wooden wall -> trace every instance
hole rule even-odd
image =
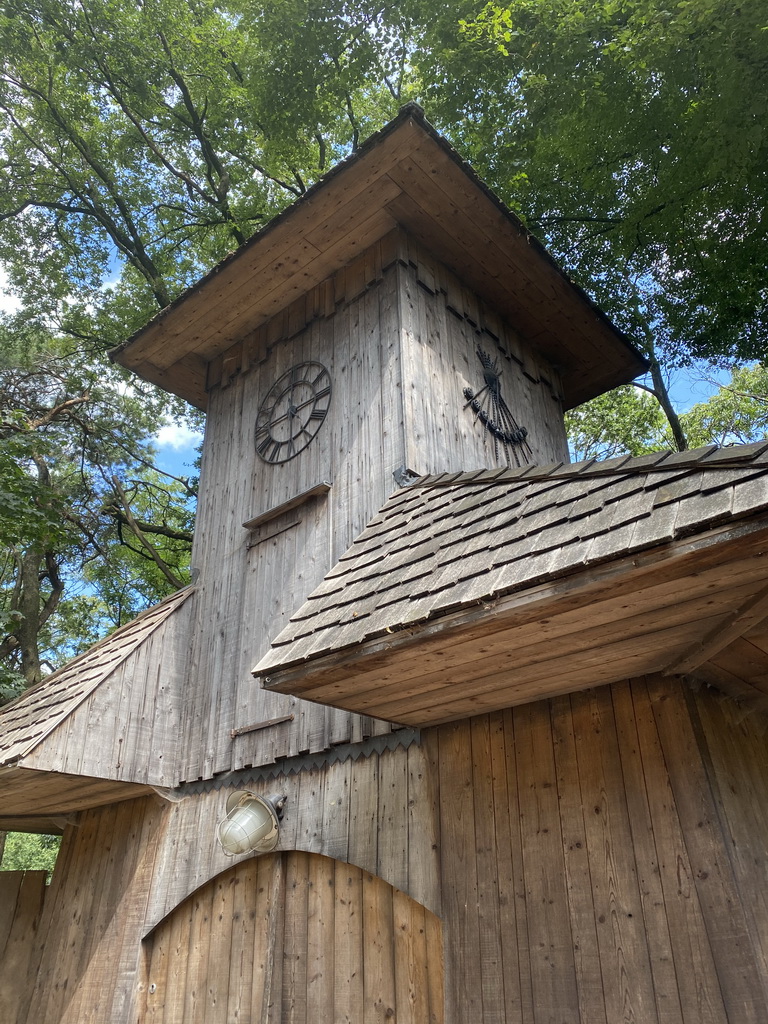
[[[145,1003],[140,1019],[159,1023],[204,1021],[208,1024],[264,1024],[268,1022],[364,1024],[394,1020],[404,1024],[443,1024],[442,934],[439,920],[413,899],[358,867],[315,854],[291,851],[252,858],[218,876],[188,899],[152,933],[147,942],[148,966],[142,986]]]
[[[130,653],[113,668],[102,669],[99,683],[24,759],[24,767],[101,779],[121,780],[161,787],[174,787],[179,781],[178,769],[181,713],[188,698],[190,634],[196,596],[191,589],[171,599],[175,606],[170,614]]]
[[[757,1024],[768,1019],[765,882],[768,859],[766,741],[758,721],[735,724],[733,712],[709,691],[692,696],[680,683],[651,679],[605,687],[441,727],[429,735],[439,773],[442,888],[449,1021],[568,1022],[615,1024]]]
[[[10,1024],[26,1021],[29,1000],[39,962],[40,950],[36,941],[46,893],[46,871],[1,871],[0,876],[0,1021]]]
[[[502,395],[518,425],[527,428],[529,449],[524,460],[540,465],[569,461],[559,376],[518,333],[410,237],[403,242],[406,253],[400,267],[400,312],[403,336],[402,351],[402,375],[407,465],[420,474],[460,471],[506,464],[501,448],[498,462],[492,439],[467,404],[463,388],[470,387],[476,394],[484,386],[483,369],[477,354],[478,347],[499,364]]]
[[[164,990],[150,1006],[157,1019],[197,1020],[198,1016],[168,1016],[168,992],[180,991],[164,951],[174,942],[202,958],[232,942],[251,984],[265,957],[242,919],[242,893],[253,893],[253,921],[266,912],[261,884],[278,869],[297,894],[288,918],[266,914],[270,926],[294,929],[279,988],[283,1020],[288,1022],[314,974],[294,952],[317,950],[332,913],[317,889],[333,888],[333,936],[337,936],[340,871],[354,889],[387,894],[392,886],[441,918],[445,963],[446,1024],[551,1024],[763,1024],[768,1018],[768,780],[765,723],[708,690],[694,692],[681,681],[653,677],[582,692],[422,731],[421,742],[252,784],[254,791],[287,794],[280,853],[264,871],[249,857],[232,864],[211,838],[226,801],[227,789],[193,794],[172,804],[151,797],[85,813],[67,832],[39,930],[40,972],[31,999],[28,1021],[133,1023],[142,1019],[142,999]],[[232,946],[219,985],[232,993]],[[314,983],[328,1007],[330,971]],[[248,879],[230,899],[232,878]],[[174,970],[190,969],[181,953]],[[382,1014],[393,1001],[380,995]],[[196,992],[209,975],[197,973]]]
[[[269,644],[396,487],[392,472],[405,465],[417,473],[496,466],[495,456],[484,429],[464,407],[463,387],[483,381],[476,349],[479,343],[503,363],[504,395],[530,432],[535,462],[568,459],[556,376],[434,259],[399,232],[393,232],[334,278],[308,293],[211,367],[211,396],[203,459],[194,556],[199,575],[191,665],[182,724],[182,780],[208,778],[223,771],[259,764],[388,731],[388,724],[261,690],[249,673]],[[259,405],[272,383],[297,362],[320,361],[330,372],[334,389],[329,413],[313,443],[296,457],[281,465],[267,465],[256,456],[253,433]],[[331,490],[270,521],[257,535],[242,525],[325,481]]]

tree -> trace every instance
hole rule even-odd
[[[733,368],[728,382],[723,384],[705,401],[696,404],[682,416],[685,431],[693,446],[716,444],[722,446],[737,443],[749,443],[768,439],[768,368],[764,365],[757,364],[750,366]]]
[[[465,1],[445,13],[426,38],[418,59],[429,99],[478,165],[566,261],[610,305],[612,290],[642,287],[645,316],[673,357],[759,358],[764,355],[768,305],[761,269],[768,258],[768,239],[761,225],[768,192],[768,98],[763,84],[768,67],[768,18],[759,0],[660,5],[653,0],[514,0],[505,4]]]
[[[614,390],[580,406],[567,415],[566,422],[571,450],[575,459],[607,458],[624,454],[638,456],[652,451],[675,450],[678,446],[657,402],[645,391],[632,384]],[[715,389],[711,396],[680,415],[681,426],[692,447],[711,445],[725,446],[736,443],[749,443],[768,439],[768,370],[764,365],[757,364],[746,367],[733,367],[726,383],[709,382]]]
[[[306,2],[220,5],[212,0],[147,0],[137,6],[106,0],[7,0],[0,17],[3,66],[0,82],[0,162],[5,180],[0,209],[0,258],[23,302],[21,313],[0,331],[2,359],[0,457],[8,517],[0,591],[0,655],[7,690],[32,683],[83,640],[123,620],[186,580],[194,483],[157,476],[148,438],[167,415],[183,415],[180,403],[105,366],[103,350],[125,338],[284,205],[303,193],[317,176],[396,110],[407,51],[398,34],[399,18],[384,29],[382,9],[371,3],[328,3],[318,15]]]
[[[11,871],[45,870],[50,879],[60,847],[60,836],[55,836],[20,833],[8,833],[5,837],[4,851],[0,848],[0,869]]]
[[[156,476],[149,437],[167,415],[185,415],[177,402],[106,367],[103,351],[124,339],[387,120],[407,98],[423,97],[428,111],[502,197],[523,215],[570,271],[646,351],[652,364],[647,388],[660,400],[677,448],[689,443],[665,384],[664,363],[697,357],[758,358],[764,348],[766,236],[763,227],[767,175],[764,82],[768,34],[758,0],[678,3],[662,10],[650,0],[457,0],[447,7],[430,0],[331,0],[319,6],[300,0],[6,0],[0,15],[0,170],[0,259],[24,305],[0,333],[3,362],[0,468],[6,513],[1,509],[0,650],[12,679],[32,681],[76,645],[74,634],[93,620],[106,629],[185,579],[193,483]],[[625,447],[656,443],[657,417],[648,401],[630,388],[604,401],[603,416],[629,417],[639,436],[622,435]],[[592,411],[574,413],[587,445]]]
[[[191,539],[191,520],[195,481],[163,477],[152,467],[152,450],[146,439],[158,416],[151,397],[135,393],[121,370],[108,371],[99,363],[73,359],[71,345],[29,329],[15,333],[8,328],[0,336],[0,488],[2,492],[0,590],[0,686],[6,697],[37,681],[61,661],[186,581]]]
[[[661,404],[679,449],[689,444],[665,385],[664,365],[682,365],[698,359],[727,361],[764,358],[768,323],[768,293],[761,270],[768,258],[768,239],[763,226],[768,188],[768,102],[763,84],[768,66],[768,18],[758,0],[659,5],[651,0],[513,0],[507,3],[463,0],[433,19],[413,62],[421,74],[428,106],[488,180],[650,358],[649,388]]]
[[[301,195],[316,177],[397,109],[406,51],[390,27],[381,31],[381,7],[366,2],[326,4],[320,12],[304,1],[220,4],[212,0],[147,0],[137,6],[108,0],[8,0],[0,24],[4,69],[0,81],[0,163],[4,176],[0,260],[9,268],[14,284],[38,318],[55,316],[63,332],[102,345],[119,342],[144,323],[154,308],[162,307],[290,201]],[[106,293],[102,286],[118,269],[120,280]]]

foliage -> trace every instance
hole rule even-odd
[[[3,555],[0,576],[0,698],[13,695],[20,686],[33,683],[59,663],[185,581],[191,541],[191,507],[196,481],[163,477],[152,468],[153,451],[147,440],[165,403],[133,390],[122,371],[76,357],[71,344],[30,329],[15,331],[8,322],[0,328],[0,483],[3,497],[0,532]]]
[[[570,447],[575,459],[607,458],[623,454],[636,456],[659,450],[673,450],[677,447],[667,422],[654,398],[645,391],[632,384],[607,393],[574,409],[565,417]],[[764,365],[756,364],[748,367],[733,367],[728,381],[719,385],[712,380],[713,394],[704,401],[695,404],[680,416],[682,427],[692,448],[713,444],[722,446],[768,439],[768,370]]]
[[[6,0],[0,24],[4,69],[0,79],[0,166],[5,174],[0,255],[29,310],[57,321],[63,329],[101,344],[121,341],[144,323],[154,307],[163,306],[310,184],[324,169],[396,110],[405,50],[389,27],[379,39],[380,7],[367,2],[326,4],[320,11],[303,1],[219,4],[212,0],[148,0],[136,6],[107,0]]]
[[[427,97],[478,166],[527,219],[615,316],[632,307],[631,292],[642,295],[641,312],[667,357],[762,358],[768,324],[768,297],[761,268],[768,262],[768,239],[762,226],[768,188],[768,98],[764,86],[768,65],[768,18],[760,0],[718,0],[705,4],[684,0],[665,6],[651,0],[512,0],[506,3],[464,1],[445,10],[418,56]]]
[[[61,840],[60,836],[43,835],[11,832],[5,835],[5,846],[0,865],[0,870],[12,871],[27,870],[46,870],[49,882],[55,865],[60,846]]]
[[[695,405],[681,417],[692,448],[709,444],[725,445],[761,441],[768,439],[768,367],[756,364],[751,366],[733,368],[730,380],[721,386],[706,401]]]
[[[167,417],[191,415],[178,403],[105,363],[104,349],[122,341],[391,117],[404,100],[421,97],[431,116],[504,199],[516,209],[652,360],[648,387],[660,401],[671,435],[649,396],[629,387],[571,414],[578,452],[638,451],[706,436],[746,436],[761,423],[758,403],[750,407],[751,426],[726,411],[726,402],[680,421],[665,385],[664,361],[761,358],[765,348],[767,238],[763,224],[768,178],[765,75],[768,70],[768,22],[757,0],[680,1],[662,8],[651,0],[457,0],[446,6],[430,0],[328,0],[322,6],[298,0],[5,0],[0,10],[0,171],[0,261],[22,303],[19,314],[0,327],[0,688],[26,683],[186,579],[195,481],[157,475],[150,438]]]
[[[657,401],[649,394],[631,385],[626,385],[606,393],[572,410],[566,417],[566,427],[573,460],[604,459],[623,454],[637,456],[665,447],[665,419]]]

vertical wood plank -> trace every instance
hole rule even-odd
[[[742,906],[729,861],[725,838],[722,834],[715,803],[686,705],[679,685],[652,676],[648,681],[653,710],[701,906],[728,1019],[750,1024],[765,1021],[765,1000]]]
[[[259,935],[263,957],[264,968],[259,977],[261,984],[261,1014],[253,1019],[260,1024],[282,1024],[284,1007],[283,996],[283,974],[285,967],[285,929],[286,907],[288,902],[287,883],[289,855],[276,853],[270,860],[269,872],[265,879],[259,881],[259,905],[262,905],[261,895],[265,894],[263,914],[257,914],[256,921],[266,916],[267,926]],[[257,973],[254,969],[254,992],[256,991]]]
[[[665,905],[653,819],[651,815],[630,688],[628,682],[611,686],[611,690],[623,775],[627,809],[638,877],[657,1011],[660,1024],[681,1024],[683,1017],[667,913]]]
[[[768,987],[768,823],[768,750],[762,720],[755,714],[744,716],[743,711],[732,702],[707,689],[688,696],[688,706],[693,706],[704,737],[709,755],[710,772],[716,783],[721,816],[732,838],[731,859],[744,906],[754,950],[759,957],[759,968],[764,987]]]
[[[331,1020],[334,1010],[334,949],[335,873],[333,860],[315,854],[309,860],[308,896],[307,901],[307,983],[306,1000],[308,1021]]]
[[[407,758],[402,756],[402,751],[386,751],[379,755],[378,844],[378,861],[376,873],[401,890],[408,890],[408,816],[407,795],[408,791]]]
[[[307,926],[309,855],[301,852],[294,852],[287,856],[286,870],[282,988],[282,1024],[308,1024],[306,999],[307,985]]]
[[[334,1007],[333,1016],[334,1024],[358,1024],[360,1011],[364,999],[363,976],[363,942],[362,871],[353,865],[335,861],[335,888],[336,900],[334,920]]]
[[[482,1020],[482,986],[480,972],[470,967],[480,943],[480,927],[478,915],[477,870],[474,847],[475,831],[470,730],[468,722],[459,722],[439,728],[441,870],[443,890],[443,914],[445,922],[446,991],[448,1002],[447,1013],[459,1020]]]
[[[428,1020],[429,1008],[428,969],[424,908],[396,889],[393,893],[393,921],[396,1017],[398,1024],[422,1024]]]
[[[527,912],[534,1019],[535,1023],[571,1019],[578,1010],[578,994],[565,880],[565,869],[549,711],[545,702],[515,708],[513,717],[520,806],[523,864],[525,876]]]
[[[349,837],[349,861],[373,873],[377,871],[379,834],[378,823],[378,785],[379,763],[378,755],[372,755],[353,762],[350,802]]]
[[[675,970],[685,1024],[720,1024],[726,1020],[718,979],[686,847],[646,685],[643,680],[635,680],[631,685],[634,713],[650,810],[653,822],[665,910],[669,923]]]
[[[496,821],[493,787],[493,761],[491,753],[490,722],[487,715],[472,718],[470,725],[475,834],[474,843],[476,860],[479,943],[478,947],[482,994],[482,1020],[488,1024],[503,1024],[506,1018],[505,981],[501,940]]]
[[[585,810],[585,820],[606,1010],[609,1020],[628,1021],[639,1019],[650,1022],[658,1019],[655,1002],[648,947],[648,938],[645,930],[615,726],[609,687],[571,695],[581,791]]]
[[[233,873],[232,892],[231,936],[228,962],[221,967],[228,967],[228,977],[226,1019],[233,1024],[251,1024],[251,999],[255,945],[252,911],[255,900],[256,877],[258,858],[237,865]]]
[[[438,749],[434,730],[422,735],[422,743],[409,746],[406,757],[408,778],[407,802],[408,810],[408,833],[407,851],[408,893],[434,913],[441,913],[440,867],[439,861]]]
[[[445,1002],[445,967],[443,929],[440,919],[428,911],[425,915],[425,928],[428,969],[427,974],[429,1005],[429,1011],[428,1018],[429,1024],[442,1024],[449,1019],[446,1015]]]
[[[592,881],[590,872],[589,855],[584,816],[586,812],[580,790],[573,720],[569,697],[561,697],[550,702],[554,749],[562,832],[567,891],[572,934],[579,1004],[579,1020],[607,1024],[599,948],[596,928]]]
[[[505,868],[509,871],[510,899],[512,906],[502,907],[502,925],[504,932],[505,970],[508,963],[512,972],[516,963],[519,982],[519,1019],[525,1024],[534,1021],[532,980],[528,926],[527,895],[522,843],[522,819],[517,768],[514,717],[512,709],[507,709],[502,713],[503,729],[502,743],[506,774],[506,779],[500,776],[498,801],[500,821],[508,823],[510,835],[509,856]],[[496,749],[494,756],[501,770],[502,751]],[[508,998],[514,991],[514,985],[507,985],[505,991]]]
[[[363,908],[363,938],[364,988],[363,1011],[361,1015],[362,1024],[384,1024],[396,1016],[392,888],[374,875],[364,872],[362,882]]]

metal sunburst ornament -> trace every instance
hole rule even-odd
[[[483,368],[484,386],[476,394],[472,388],[467,387],[462,390],[467,401],[464,408],[471,408],[493,439],[495,460],[499,462],[499,449],[502,448],[507,466],[529,464],[533,452],[527,442],[527,430],[517,424],[501,393],[501,372],[498,366],[498,359],[493,359],[479,347],[476,352]]]

